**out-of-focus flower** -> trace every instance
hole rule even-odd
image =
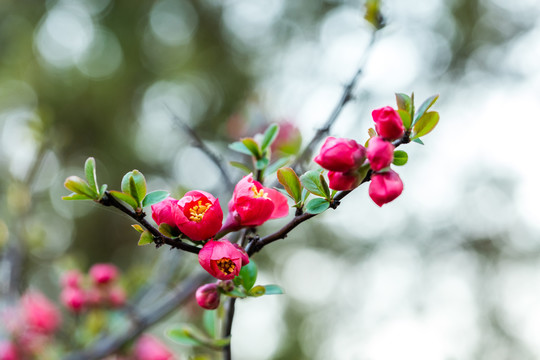
[[[215,278],[222,280],[228,280],[233,278],[238,275],[245,259],[245,255],[226,239],[216,241],[212,240],[207,242],[200,251],[198,257],[200,265]]]
[[[392,201],[396,198],[402,193],[403,189],[403,184],[398,174],[395,171],[391,170],[386,172],[380,173],[376,173],[372,175],[370,184],[369,189],[369,195],[374,202],[380,207],[385,204]]]
[[[173,360],[176,358],[171,351],[160,341],[156,338],[147,334],[143,334],[137,341],[134,348],[134,354],[137,360]]]
[[[372,116],[375,123],[375,129],[379,135],[387,140],[395,140],[400,138],[404,135],[405,129],[403,125],[402,121],[398,113],[390,106],[388,106],[378,109],[372,111]]]
[[[325,169],[337,172],[346,172],[359,167],[365,159],[366,150],[354,140],[341,138],[328,137],[322,147],[319,153],[313,160]]]
[[[32,331],[45,334],[51,334],[56,330],[61,321],[60,311],[42,294],[36,291],[32,291],[24,294],[21,299],[21,307],[23,320],[26,326]]]
[[[74,312],[77,313],[83,310],[84,306],[85,306],[86,296],[82,290],[78,288],[74,287],[67,287],[62,290],[60,297],[62,303],[65,307]]]
[[[214,236],[221,228],[223,217],[223,213],[218,200],[214,196],[207,192],[194,190],[186,193],[184,197],[178,201],[178,206],[179,210],[176,219],[176,225],[182,233],[186,235],[192,240],[199,241],[208,239]]]
[[[176,223],[177,215],[179,212],[178,204],[178,200],[171,197],[167,197],[166,199],[151,206],[153,220],[159,225],[163,223],[167,224],[175,229]]]
[[[21,359],[18,355],[16,347],[14,343],[9,341],[1,340],[0,341],[0,360],[17,360]]]
[[[210,310],[215,309],[219,306],[220,300],[220,295],[218,289],[218,285],[215,283],[209,283],[211,284],[206,284],[199,287],[196,292],[196,300],[199,306]]]
[[[246,226],[257,226],[261,225],[268,220],[283,217],[288,215],[289,209],[287,198],[276,190],[264,187],[249,174],[241,179],[235,187],[232,199],[228,204],[229,212],[221,231],[234,231]]]
[[[83,277],[83,276],[80,271],[73,269],[65,272],[62,276],[61,283],[63,287],[79,288],[81,284]]]
[[[379,171],[387,167],[392,163],[394,150],[395,147],[389,142],[380,137],[374,137],[369,140],[367,151],[367,157],[370,163],[370,167],[375,171]]]
[[[301,147],[302,140],[301,133],[297,126],[293,123],[289,121],[285,120],[280,122],[279,125],[280,126],[278,134],[271,146],[272,154],[276,153],[282,155],[292,155],[297,154]]]
[[[127,296],[123,288],[118,286],[114,286],[116,287],[111,288],[108,293],[108,301],[112,307],[120,307],[124,305],[125,305]]]
[[[89,274],[95,284],[99,284],[103,285],[108,284],[115,281],[118,275],[118,270],[116,266],[112,264],[106,263],[98,263],[100,264],[95,264],[89,269]]]

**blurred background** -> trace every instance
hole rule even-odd
[[[366,141],[372,109],[395,104],[394,92],[414,93],[418,103],[437,92],[441,96],[434,108],[442,115],[437,129],[425,138],[425,147],[414,143],[402,148],[409,153],[408,165],[396,169],[406,185],[401,197],[380,209],[369,199],[366,185],[351,193],[336,211],[327,211],[254,257],[261,271],[259,283],[280,283],[287,294],[239,301],[233,329],[234,359],[418,359],[540,359],[540,193],[535,142],[540,129],[540,4],[532,0],[416,0],[386,0],[381,5],[388,26],[379,31],[354,95],[331,131],[331,135]],[[0,243],[0,290],[5,303],[13,300],[27,288],[38,288],[57,302],[60,273],[75,267],[84,271],[95,262],[113,262],[121,268],[127,290],[133,294],[157,278],[166,289],[197,267],[196,258],[162,248],[139,247],[129,218],[91,202],[63,202],[65,177],[82,174],[85,158],[95,156],[99,181],[116,190],[124,173],[136,168],[145,174],[150,190],[163,189],[178,197],[192,188],[218,194],[225,211],[230,193],[217,167],[199,150],[171,112],[197,132],[210,148],[226,160],[247,161],[227,148],[227,143],[262,130],[270,123],[287,121],[300,129],[305,145],[328,117],[365,54],[372,29],[363,18],[364,1],[347,0],[250,1],[246,0],[161,0],[136,2],[113,0],[5,0],[0,3]],[[199,310],[190,306],[151,330],[160,336],[170,323],[198,318]],[[163,340],[183,357],[213,353]],[[283,218],[260,229],[266,235],[288,220]],[[244,174],[236,168],[226,167],[235,182]]]

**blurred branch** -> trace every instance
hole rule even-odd
[[[346,84],[341,97],[325,124],[320,128],[317,131],[302,153],[297,158],[291,166],[295,171],[300,172],[299,166],[300,167],[311,158],[315,147],[325,136],[327,136],[331,128],[337,119],[346,104],[354,98],[352,93],[361,75],[369,57],[371,50],[376,39],[377,30],[372,32],[370,40],[359,63],[360,64],[352,79]]]
[[[224,160],[213,152],[198,135],[194,130],[172,111],[168,105],[165,105],[166,108],[170,113],[172,117],[178,126],[184,130],[192,139],[194,143],[194,146],[198,148],[216,165],[220,171],[228,189],[232,189],[234,185],[224,165]]]
[[[133,320],[131,326],[128,330],[116,335],[106,335],[100,338],[86,349],[79,352],[75,352],[67,355],[63,360],[96,360],[101,359],[118,351],[126,344],[135,338],[143,332],[149,327],[161,320],[172,312],[178,309],[178,306],[189,300],[197,287],[202,283],[211,279],[210,275],[205,272],[199,273],[183,281],[173,290],[163,297],[163,301],[145,313],[142,309],[134,309],[130,316]]]
[[[186,251],[191,253],[198,254],[201,248],[187,244],[178,239],[174,239],[166,236],[148,222],[145,218],[146,214],[143,212],[138,213],[130,209],[122,204],[107,191],[99,202],[99,203],[105,206],[113,206],[126,214],[135,220],[145,228],[153,235],[155,244],[158,247],[166,244],[174,248]]]

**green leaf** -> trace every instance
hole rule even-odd
[[[108,192],[117,199],[122,201],[126,203],[130,206],[135,210],[138,208],[138,204],[136,200],[129,194],[124,193],[119,191],[111,190],[113,191]]]
[[[256,281],[258,272],[257,267],[254,261],[250,259],[250,262],[246,265],[242,267],[240,272],[239,275],[242,279],[243,281],[243,285],[246,290],[250,290],[252,288]]]
[[[86,178],[90,187],[98,194],[99,190],[97,184],[97,177],[95,167],[95,159],[92,157],[90,157],[86,160],[85,165],[85,172]]]
[[[310,200],[306,205],[306,211],[309,213],[313,214],[317,214],[321,213],[329,208],[329,201],[325,199],[321,198],[317,198]]]
[[[320,181],[320,175],[321,171],[317,170],[311,170],[300,176],[300,180],[302,184],[307,190],[313,194],[318,196],[325,197],[326,195],[323,187]]]
[[[425,112],[436,102],[439,96],[438,94],[430,97],[423,102],[418,109],[418,110],[415,116],[415,121],[414,119],[413,125],[414,125],[423,117]]]
[[[249,297],[250,296],[255,297],[259,297],[264,295],[266,291],[265,287],[259,285],[254,287],[248,292]]]
[[[262,170],[266,168],[268,166],[269,160],[269,159],[265,157],[256,161],[255,166],[257,170]]]
[[[216,336],[216,311],[214,310],[204,310],[203,315],[203,326],[207,333],[213,338]]]
[[[100,189],[99,194],[100,198],[104,196],[105,192],[106,192],[108,187],[107,184],[103,184]]]
[[[186,324],[180,327],[169,330],[166,334],[170,339],[179,343],[186,345],[197,346],[204,345],[204,342],[194,335],[200,331],[194,327]]]
[[[139,206],[141,200],[145,198],[146,192],[146,182],[143,174],[137,170],[133,170],[127,173],[126,173],[122,180],[121,186],[122,192],[129,194],[135,199]]]
[[[251,151],[241,142],[239,141],[227,145],[232,150],[248,155],[252,155]]]
[[[283,289],[280,286],[272,284],[270,285],[268,285],[264,286],[266,291],[265,294],[266,295],[275,295],[284,294],[284,293]]]
[[[161,223],[158,227],[158,231],[164,235],[169,237],[173,237],[178,236],[174,233],[177,232],[175,228],[174,230],[169,224],[163,223]]]
[[[240,298],[244,298],[248,296],[242,291],[237,288],[236,288],[229,292],[227,292],[224,294],[231,297]]]
[[[369,139],[370,138],[377,136],[377,132],[374,130],[376,129],[370,128],[368,130]]]
[[[62,196],[62,200],[93,200],[93,199],[85,195],[74,193],[71,194],[67,196]]]
[[[131,225],[134,229],[140,233],[143,233],[144,231],[144,230],[141,226],[137,224],[132,224],[134,225]]]
[[[264,152],[268,146],[269,146],[273,143],[277,136],[279,132],[279,125],[275,124],[271,124],[267,129],[264,134],[263,138],[261,142],[261,150]]]
[[[412,102],[411,97],[403,93],[395,93],[396,101],[399,110],[402,110],[409,114],[411,113],[412,107]]]
[[[367,175],[367,174],[371,168],[369,163],[362,165],[356,172],[359,184],[360,183],[361,183]]]
[[[319,180],[322,188],[323,193],[325,194],[325,198],[329,200],[330,200],[331,196],[330,190],[327,183],[325,178],[322,172],[321,172],[319,176]]]
[[[138,244],[138,246],[142,246],[150,244],[154,242],[154,239],[152,234],[147,230],[145,230],[141,235]]]
[[[413,139],[413,142],[420,143],[418,144],[424,145],[423,141],[421,139],[417,138],[418,139]]]
[[[160,202],[166,199],[169,195],[168,191],[158,190],[154,191],[147,194],[142,201],[142,207],[144,207],[152,205]]]
[[[291,161],[292,157],[285,157],[277,160],[273,163],[268,166],[266,170],[266,174],[269,175],[275,172],[279,169],[286,165]]]
[[[280,183],[295,202],[297,203],[301,201],[302,191],[302,186],[300,180],[295,172],[292,168],[286,167],[287,168],[282,168],[277,171],[277,178]]]
[[[394,155],[392,163],[397,166],[402,166],[406,164],[408,160],[408,154],[404,151],[400,150],[396,150],[395,152],[394,150]]]
[[[239,162],[234,161],[230,161],[229,164],[232,166],[237,168],[241,170],[247,174],[252,173],[253,171],[245,165]]]
[[[411,118],[410,113],[404,110],[399,109],[398,111],[397,111],[401,119],[403,124],[406,129],[409,129],[411,125]]]
[[[245,147],[249,150],[251,155],[253,155],[256,159],[260,159],[262,157],[262,153],[256,141],[252,138],[243,138],[245,139],[241,139],[241,143],[245,145]]]
[[[75,176],[70,176],[65,180],[64,185],[67,189],[77,194],[84,195],[91,199],[96,199],[98,195],[96,191],[95,191],[88,185],[86,181],[79,177]]]
[[[417,121],[413,128],[413,134],[412,139],[419,138],[426,135],[433,130],[438,123],[439,119],[439,115],[438,112],[427,112]]]

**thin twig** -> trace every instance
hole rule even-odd
[[[217,166],[221,173],[226,184],[226,188],[231,189],[234,185],[232,181],[228,172],[223,164],[224,162],[222,158],[217,155],[212,151],[192,128],[188,125],[178,116],[172,111],[168,105],[164,105],[169,112],[177,125],[183,129],[192,139],[194,141],[194,145],[198,148]]]

